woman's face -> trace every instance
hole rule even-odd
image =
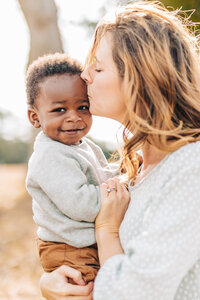
[[[81,76],[83,80],[87,83],[87,89],[90,105],[90,110],[91,114],[99,116],[107,117],[118,121],[122,123],[125,116],[126,108],[123,95],[121,86],[122,82],[116,65],[113,60],[112,53],[112,49],[113,43],[111,33],[106,33],[104,37],[101,40],[96,52],[95,58],[95,62],[83,71]]]

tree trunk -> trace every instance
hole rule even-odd
[[[18,0],[20,6],[25,18],[29,29],[30,35],[30,47],[29,56],[27,64],[27,68],[32,62],[40,56],[47,54],[58,52],[63,52],[62,41],[57,22],[57,9],[54,0]],[[30,147],[30,154],[32,153],[33,145],[34,140],[39,131],[33,128],[32,131],[32,135]]]
[[[18,0],[22,11],[27,22],[30,33],[30,48],[29,57],[27,65],[27,68],[31,62],[36,59],[40,56],[51,53],[59,52],[63,52],[63,48],[60,34],[59,29],[57,23],[57,9],[54,0]]]

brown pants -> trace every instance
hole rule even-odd
[[[82,273],[83,278],[85,281],[87,283],[94,280],[96,276],[99,269],[99,261],[97,251],[97,244],[88,247],[80,248],[76,248],[69,245],[63,243],[51,242],[45,242],[38,238],[38,244],[40,260],[42,266],[45,272],[50,272],[56,269],[62,265],[66,265],[74,268],[78,270]]]

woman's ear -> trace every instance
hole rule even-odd
[[[36,109],[30,108],[29,108],[27,112],[30,123],[36,128],[40,128],[41,126],[39,119],[38,114],[35,110]]]

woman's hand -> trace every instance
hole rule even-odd
[[[80,271],[64,265],[54,271],[50,273],[44,273],[40,280],[40,285],[42,296],[48,300],[92,300],[93,281],[88,284],[86,286]],[[78,285],[69,284],[67,278],[71,278]]]
[[[103,228],[109,231],[118,231],[121,223],[124,217],[124,215],[128,207],[130,199],[130,195],[125,185],[119,182],[119,179],[116,177],[105,181],[107,182],[100,185],[101,206],[100,211],[95,221],[95,227],[96,231],[97,231]]]
[[[100,185],[101,205],[100,211],[96,219],[95,224],[95,234],[97,242],[100,264],[103,265],[106,260],[112,256],[118,254],[123,254],[123,250],[119,238],[119,228],[129,204],[130,199],[130,195],[124,184],[121,184],[117,178],[113,178]]]

